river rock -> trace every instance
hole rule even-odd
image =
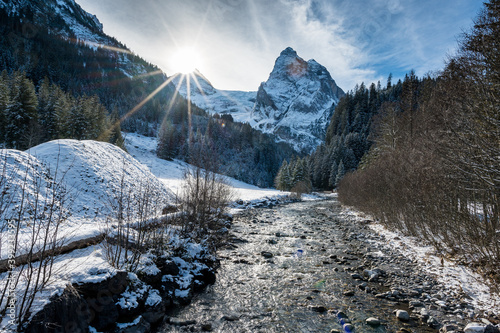
[[[273,254],[271,252],[263,251],[262,250],[261,254],[264,258],[268,258],[268,259],[273,257]]]
[[[239,316],[237,315],[225,315],[221,317],[221,319],[226,321],[230,321],[230,322],[239,320]]]
[[[472,322],[467,325],[464,330],[464,333],[484,333],[485,331],[486,326],[482,324],[476,322]]]
[[[354,326],[350,323],[345,323],[343,326],[344,333],[345,332],[354,332],[355,330]]]
[[[327,309],[323,306],[312,306],[311,309],[312,310],[319,313],[323,313],[327,311]]]
[[[440,325],[439,321],[434,317],[432,316],[430,316],[427,321],[427,323],[430,327],[435,328],[439,327]]]
[[[381,276],[382,270],[378,269],[373,269],[375,270],[365,270],[363,271],[363,275],[367,277],[369,282],[373,282],[377,281],[380,276]]]
[[[54,332],[53,328],[46,323],[51,323],[54,327],[67,328],[69,324],[73,332],[86,332],[90,323],[91,315],[86,302],[78,293],[73,286],[69,285],[63,292],[62,295],[55,297],[40,311],[35,315],[23,332],[30,333],[45,333]],[[76,312],[80,315],[75,316]]]
[[[347,297],[354,296],[355,292],[351,290],[346,290],[348,291],[344,291],[343,294],[345,296],[349,296]]]
[[[180,271],[175,262],[171,261],[158,260],[156,264],[157,266],[160,270],[163,276],[164,275],[169,275],[176,276],[178,275]]]
[[[212,329],[212,324],[208,323],[201,325],[201,330],[207,332],[208,332],[212,331],[213,327]]]
[[[397,310],[396,312],[396,316],[399,320],[404,321],[408,321],[410,320],[410,316],[407,311],[403,310]]]
[[[373,327],[379,326],[381,322],[380,321],[378,318],[371,317],[366,319],[366,324],[370,325],[371,326],[375,326]]]
[[[458,331],[458,327],[455,325],[450,324],[446,324],[438,331],[441,333],[447,333],[454,332]]]
[[[500,329],[498,325],[496,326],[491,325],[493,324],[488,324],[485,328],[485,329],[484,333],[500,333]]]
[[[336,315],[339,320],[348,318],[348,316],[342,311],[338,311],[336,314]]]

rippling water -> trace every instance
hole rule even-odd
[[[297,203],[271,209],[263,209],[245,213],[241,216],[236,217],[232,232],[236,238],[234,249],[221,250],[222,264],[218,272],[216,283],[194,299],[190,305],[180,310],[175,316],[182,320],[196,320],[196,325],[190,327],[184,326],[165,325],[161,332],[175,332],[198,331],[209,328],[214,332],[329,332],[333,329],[343,330],[336,315],[339,310],[347,314],[357,332],[395,332],[404,325],[397,321],[392,311],[400,306],[365,293],[356,287],[363,282],[353,280],[348,272],[344,272],[345,265],[337,265],[331,258],[332,254],[341,257],[351,252],[349,266],[361,265],[362,259],[355,255],[358,249],[345,240],[345,234],[339,224],[345,223],[338,214],[339,208],[335,201]],[[367,317],[378,317],[384,324],[374,329],[364,323]],[[411,332],[436,332],[428,329],[411,327]],[[342,295],[348,290],[356,291],[352,297]]]

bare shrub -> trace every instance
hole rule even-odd
[[[302,180],[304,181],[300,181],[293,186],[291,190],[291,191],[296,198],[299,199],[301,198],[302,194],[311,192],[312,188],[311,182],[306,180]]]
[[[121,173],[119,188],[115,189],[114,195],[110,197],[108,203],[113,214],[108,216],[104,227],[105,239],[102,244],[107,261],[115,268],[135,272],[140,264],[143,255],[149,248],[157,248],[164,244],[162,233],[156,231],[165,224],[165,220],[161,218],[162,211],[166,205],[166,198],[146,179],[134,179],[134,187],[131,180],[124,163]]]
[[[0,183],[2,194],[0,198],[2,233],[3,237],[8,244],[9,269],[1,283],[0,312],[5,315],[8,309],[10,315],[14,307],[16,322],[11,324],[19,324],[18,329],[29,320],[31,308],[35,299],[49,284],[52,276],[52,269],[55,257],[64,240],[60,235],[60,227],[70,214],[66,208],[72,194],[66,189],[64,179],[65,174],[60,173],[56,164],[56,170],[52,172],[37,163],[36,159],[13,151],[3,151],[3,163],[1,173],[9,176],[9,181]],[[17,258],[22,258],[23,266],[16,262]]]
[[[184,234],[188,235],[196,241],[208,240],[211,245],[215,246],[219,239],[219,232],[226,220],[224,216],[231,201],[233,196],[232,189],[227,182],[226,178],[217,172],[219,165],[215,151],[211,150],[209,146],[200,143],[192,148],[190,161],[193,166],[187,167],[184,174],[182,190],[178,197],[178,202],[183,213],[182,222]]]

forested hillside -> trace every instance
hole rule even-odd
[[[96,45],[76,38],[64,22],[59,22],[59,29],[67,31],[68,37],[57,35],[52,31],[57,28],[58,22],[51,22],[51,27],[36,23],[33,11],[28,7],[10,16],[5,8],[0,8],[0,19],[3,23],[0,27],[0,69],[9,71],[24,71],[37,88],[45,78],[56,84],[64,91],[76,95],[98,96],[100,101],[110,112],[116,108],[121,117],[132,109],[166,80],[165,76],[159,69],[133,54],[122,44],[108,36],[110,45]],[[142,131],[146,135],[148,130],[145,122],[155,123],[163,112],[163,108],[173,95],[173,87],[167,85],[148,103],[141,108],[141,112],[130,116],[124,124],[124,128]],[[41,17],[39,12],[36,17]]]
[[[500,160],[500,60],[498,50],[500,39],[500,1],[491,1],[476,20],[473,29],[462,36],[458,53],[449,59],[445,68],[435,79],[418,79],[411,75],[403,82],[400,101],[389,101],[382,103],[373,125],[372,138],[373,144],[358,170],[345,176],[338,185],[339,197],[343,203],[355,206],[371,214],[388,226],[422,238],[431,243],[444,253],[455,254],[500,280]]]
[[[217,157],[220,172],[248,183],[264,187],[272,187],[282,159],[287,159],[295,153],[291,145],[282,142],[277,143],[272,135],[266,134],[254,129],[247,123],[234,122],[230,115],[219,115],[209,116],[193,111],[190,118],[188,113],[173,112],[170,117],[165,119],[159,132],[157,153],[159,157],[167,159],[178,158],[185,160],[195,165],[201,163],[192,157],[192,153],[201,150]],[[196,108],[192,110],[200,110]]]

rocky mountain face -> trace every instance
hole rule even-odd
[[[30,23],[48,27],[50,32],[70,38],[72,37],[78,39],[96,43],[105,41],[109,42],[111,40],[103,33],[103,26],[99,21],[95,15],[90,14],[84,10],[73,0],[32,0],[28,1],[22,0],[0,0],[0,8],[6,9],[10,15],[15,15],[23,12]],[[29,31],[34,26],[24,26],[25,34],[36,33],[36,31]]]
[[[338,87],[326,68],[313,60],[306,61],[299,57],[292,48],[288,48],[281,52],[267,81],[262,83],[258,90],[255,104],[252,111],[253,126],[265,132],[272,133],[277,136],[278,140],[291,142],[298,151],[303,150],[307,152],[313,149],[323,141],[325,137],[326,127],[340,98],[344,95],[342,89]]]
[[[225,91],[214,88],[208,80],[199,72],[192,73],[190,80],[190,100],[199,107],[211,113],[230,114],[235,121],[248,122],[251,126],[264,132],[275,135],[278,141],[283,141],[292,144],[295,150],[308,153],[324,141],[327,126],[340,97],[344,95],[342,89],[338,87],[326,68],[313,60],[306,61],[299,57],[292,48],[288,48],[281,52],[267,81],[261,84],[257,92]],[[175,83],[181,95],[187,97],[187,90],[186,79],[179,85],[180,76]]]
[[[87,12],[73,0],[0,0],[0,66],[0,71],[24,71],[37,87],[46,78],[66,91],[76,95],[98,96],[101,102],[109,112],[116,110],[120,117],[125,115],[168,79],[160,69],[134,54],[123,44],[104,33],[103,26],[95,16]],[[175,87],[168,85],[137,112],[129,116],[122,125],[122,129],[153,135],[155,127],[172,98]]]

